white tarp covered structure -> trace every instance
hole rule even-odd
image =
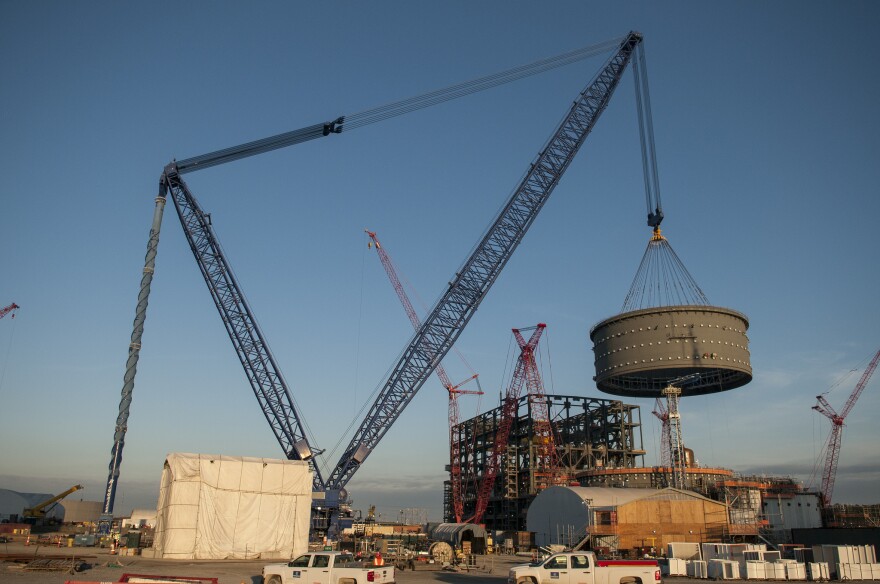
[[[250,559],[255,558],[286,559],[295,557],[307,551],[312,497],[312,473],[307,462],[271,459],[198,454],[172,453],[168,455],[164,465],[157,509],[157,521],[153,547],[156,558],[203,559]]]

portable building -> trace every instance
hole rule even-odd
[[[153,552],[154,558],[215,559],[291,558],[307,551],[312,492],[312,472],[306,462],[296,461],[214,455],[173,453],[166,458],[161,480]]]

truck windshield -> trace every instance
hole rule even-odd
[[[288,567],[308,567],[309,563],[310,557],[309,555],[303,555],[288,563]]]

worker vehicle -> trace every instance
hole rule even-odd
[[[356,561],[352,554],[341,552],[315,552],[302,555],[289,562],[266,565],[262,570],[263,584],[300,584],[304,582],[320,584],[364,584],[368,583],[391,584],[395,583],[395,568],[391,565],[374,566]]]
[[[660,568],[655,560],[598,560],[593,552],[569,552],[553,554],[547,558],[524,565],[514,566],[509,571],[507,584],[541,584],[547,582],[558,584],[652,584],[661,582]]]

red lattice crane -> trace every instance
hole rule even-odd
[[[461,465],[461,446],[458,440],[453,440],[453,428],[459,424],[459,410],[457,400],[458,396],[462,394],[483,395],[481,390],[466,390],[460,389],[463,385],[478,378],[477,373],[458,384],[453,385],[442,365],[438,364],[435,369],[435,373],[448,393],[448,405],[450,452],[451,484],[453,506],[456,522],[461,522],[463,514],[463,491]],[[365,230],[371,241],[369,245],[374,245],[384,268],[405,310],[414,329],[418,331],[422,324],[411,303],[397,275],[397,271],[390,257],[380,243],[375,232]]]
[[[880,351],[879,349],[864,371],[862,376],[839,414],[830,405],[823,395],[817,396],[818,403],[812,408],[827,417],[831,420],[832,426],[827,445],[826,460],[822,483],[822,494],[824,503],[827,507],[831,505],[833,491],[838,461],[842,440],[842,432],[845,418],[853,408],[876,368],[880,359]]]
[[[534,327],[512,330],[521,351],[512,378],[504,399],[498,428],[483,479],[478,490],[474,516],[467,522],[481,523],[494,487],[508,445],[511,426],[516,415],[516,409],[523,385],[526,385],[532,414],[533,431],[537,444],[532,466],[536,476],[546,480],[544,486],[551,484],[564,484],[567,478],[560,472],[553,431],[546,402],[544,396],[543,385],[535,358],[535,351],[546,324],[540,323]],[[534,331],[527,342],[521,333],[530,330]]]
[[[13,303],[1,309],[0,310],[0,320],[8,314],[12,313],[11,319],[15,317],[14,311],[20,307],[17,304]]]

